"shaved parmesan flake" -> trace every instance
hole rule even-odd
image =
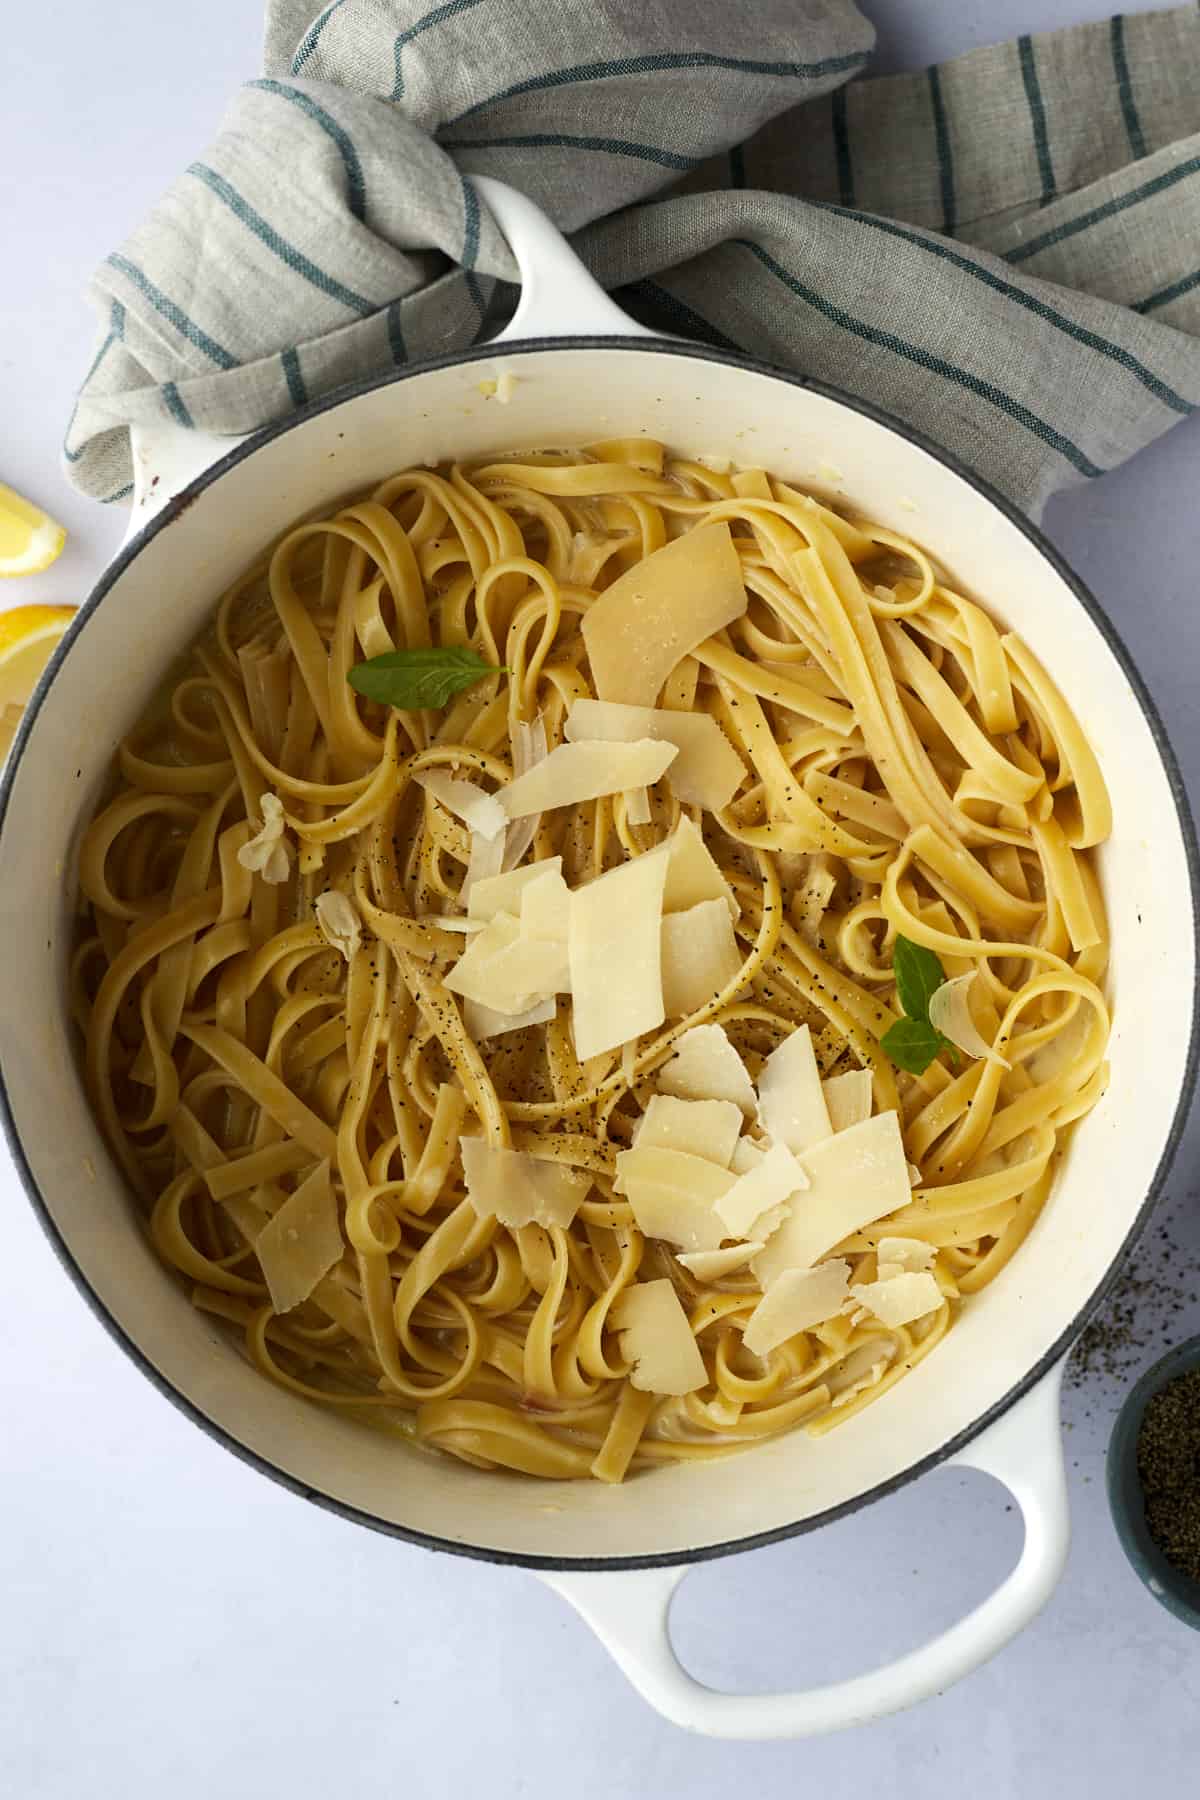
[[[511,732],[513,767],[514,777],[520,777],[548,756],[548,746],[544,716],[540,712],[534,722],[517,721]],[[533,844],[541,815],[531,814],[513,822],[507,830],[502,866],[506,871],[515,869]]]
[[[1010,1062],[989,1045],[976,1026],[969,1007],[969,991],[976,977],[976,970],[945,981],[930,996],[928,1010],[929,1023],[965,1054],[974,1058],[981,1058],[1007,1069],[1011,1067]]]
[[[470,918],[485,921],[502,911],[519,916],[524,888],[551,871],[561,875],[562,859],[558,856],[529,864],[478,882],[473,887],[469,898],[468,913]]]
[[[744,1267],[764,1246],[758,1242],[744,1242],[713,1251],[686,1252],[678,1254],[677,1259],[698,1281],[705,1282],[718,1280]]]
[[[665,1012],[668,1019],[685,1016],[701,1009],[734,979],[744,962],[735,940],[733,926],[726,902],[720,898],[702,902],[686,911],[669,914],[662,919],[662,980]]]
[[[413,778],[416,783],[468,827],[469,831],[490,839],[505,831],[507,824],[507,816],[499,798],[473,783],[455,779],[443,770],[430,769],[417,772]]]
[[[522,934],[490,960],[481,979],[493,996],[490,1001],[477,993],[474,997],[500,1011],[515,1012],[527,1010],[552,995],[570,992],[570,978],[566,944],[532,939]]]
[[[238,849],[237,859],[241,867],[259,875],[268,885],[279,885],[289,880],[291,865],[291,849],[285,834],[286,824],[282,803],[274,793],[264,792],[260,802],[262,824],[258,833]]]
[[[715,811],[727,806],[746,775],[744,763],[715,720],[703,713],[624,705],[611,701],[584,699],[575,702],[564,723],[564,734],[569,741],[592,740],[623,742],[645,739],[674,743],[679,753],[668,769],[666,779],[681,802]]]
[[[833,1132],[838,1133],[871,1117],[873,1081],[870,1070],[851,1070],[822,1082],[822,1090]]]
[[[865,1390],[876,1385],[888,1368],[895,1348],[881,1357],[879,1343],[875,1341],[859,1346],[846,1357],[840,1367],[826,1375],[825,1380],[832,1397],[832,1408],[843,1407]]]
[[[463,935],[471,935],[482,928],[483,921],[470,918],[470,916],[429,913],[415,916],[415,923]]]
[[[760,1117],[763,1127],[773,1139],[798,1154],[831,1135],[831,1128],[809,1027],[803,1024],[792,1032],[766,1060],[759,1077],[757,1088]]]
[[[549,996],[523,1012],[511,1015],[498,1012],[475,1001],[465,999],[463,1009],[464,1024],[473,1041],[480,1042],[504,1034],[547,1022],[555,1017],[556,1003],[554,996]]]
[[[609,586],[583,615],[582,630],[596,693],[601,699],[651,707],[673,667],[705,639],[745,613],[747,601],[738,554],[726,523],[722,521],[694,529],[638,562]]]
[[[761,1162],[768,1146],[757,1143],[749,1137],[741,1137],[735,1146],[729,1165],[735,1173],[741,1175],[747,1173]]]
[[[576,1055],[582,1061],[621,1046],[663,1023],[664,1015],[661,970],[661,913],[668,858],[654,852],[632,859],[573,892],[570,907],[568,957]]]
[[[329,1160],[324,1158],[276,1212],[255,1239],[254,1248],[276,1313],[282,1314],[301,1304],[342,1256],[345,1247],[339,1221],[337,1203],[331,1181]]]
[[[505,833],[489,836],[475,830],[470,836],[469,859],[462,886],[461,899],[469,904],[469,898],[476,884],[498,876],[502,869],[506,839]]]
[[[625,814],[628,823],[634,825],[645,825],[650,823],[653,816],[649,793],[647,787],[639,787],[630,790],[624,794]]]
[[[520,932],[519,921],[508,912],[497,912],[481,930],[472,935],[457,963],[445,980],[451,991],[472,998],[480,998],[475,989],[479,985],[477,978],[497,954],[518,942]],[[506,1010],[519,1010],[514,1007]]]
[[[886,1279],[882,1272],[886,1265],[892,1272],[922,1272],[932,1267],[936,1253],[934,1245],[923,1240],[904,1237],[881,1237],[877,1247],[877,1259],[880,1270],[880,1279]]]
[[[674,1056],[657,1071],[656,1082],[660,1092],[687,1099],[722,1099],[731,1101],[752,1118],[758,1112],[755,1092],[744,1064],[720,1025],[706,1024],[692,1027],[679,1038]]]
[[[891,1110],[828,1138],[804,1153],[802,1161],[811,1185],[793,1205],[787,1218],[755,1261],[754,1270],[764,1290],[787,1268],[809,1268],[852,1233],[908,1204],[910,1196],[907,1168],[897,1115]]]
[[[790,1205],[786,1202],[781,1202],[763,1212],[754,1222],[751,1235],[755,1238],[761,1239],[765,1244],[790,1215]]]
[[[739,1177],[726,1195],[715,1203],[715,1210],[728,1229],[728,1235],[738,1237],[762,1234],[752,1229],[764,1213],[791,1199],[793,1195],[808,1187],[808,1178],[792,1153],[783,1143],[772,1144],[753,1169]]]
[[[518,922],[510,914],[498,913],[472,938],[462,956],[446,976],[445,985],[449,990],[497,1013],[518,1014],[532,1008],[556,992],[569,990],[569,976],[565,946],[551,942],[523,938]]]
[[[513,1231],[532,1223],[547,1227],[568,1228],[592,1184],[589,1176],[564,1164],[503,1147],[492,1146],[480,1137],[462,1137],[459,1141],[467,1190],[473,1209],[480,1218],[493,1217]]]
[[[850,1266],[844,1259],[833,1259],[814,1267],[788,1270],[782,1273],[754,1310],[743,1332],[743,1343],[753,1353],[762,1357],[786,1340],[827,1320],[839,1311],[847,1295]]]
[[[508,816],[513,818],[571,805],[636,787],[649,786],[659,779],[677,753],[675,745],[643,739],[631,743],[577,742],[560,744],[541,762],[502,791],[503,806]]]
[[[544,941],[567,946],[569,928],[570,892],[558,869],[547,866],[544,874],[523,886],[520,902],[520,927],[522,936],[527,939]]]
[[[911,1187],[915,1188],[920,1186],[923,1178],[920,1170],[918,1166],[910,1162],[908,1165],[908,1176]]]
[[[614,1191],[628,1199],[639,1229],[648,1237],[660,1238],[688,1251],[717,1249],[728,1232],[713,1207],[737,1179],[729,1172],[696,1155],[672,1149],[637,1147],[617,1154]]]
[[[812,858],[808,874],[803,883],[793,894],[791,904],[792,915],[801,937],[813,947],[817,946],[821,933],[823,916],[832,898],[837,885],[837,877],[821,854]]]
[[[855,1285],[851,1290],[852,1295],[886,1326],[893,1328],[905,1325],[929,1313],[942,1304],[942,1294],[934,1276],[927,1272],[903,1272],[875,1282]]]
[[[632,1386],[640,1391],[669,1395],[684,1395],[706,1385],[707,1374],[696,1340],[671,1282],[664,1278],[649,1282],[636,1282],[620,1295],[610,1311],[610,1320],[618,1332],[622,1356],[634,1365],[629,1378]]]
[[[719,898],[726,900],[732,918],[736,919],[740,909],[719,867],[705,845],[700,831],[687,815],[683,815],[665,847],[668,865],[663,904],[664,913],[684,911],[710,899]]]
[[[635,1131],[633,1142],[635,1148],[661,1148],[682,1150],[728,1169],[741,1130],[742,1114],[738,1106],[723,1100],[692,1101],[662,1094],[654,1094]]]
[[[348,964],[361,946],[362,930],[360,917],[352,901],[342,891],[330,890],[319,895],[314,902],[314,913],[318,929],[325,942],[342,954]]]
[[[511,736],[514,762],[514,773],[518,775],[524,774],[548,755],[548,745],[544,715],[540,712],[532,722],[518,720],[512,730]]]

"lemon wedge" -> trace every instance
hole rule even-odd
[[[24,707],[6,706],[0,709],[0,765],[5,760],[13,742],[23,715]]]
[[[59,556],[65,541],[66,531],[42,510],[24,499],[10,488],[0,482],[0,578],[38,572],[48,567]]]
[[[74,608],[60,606],[28,605],[0,612],[0,722],[7,720],[10,709],[23,709],[49,659],[74,615]]]

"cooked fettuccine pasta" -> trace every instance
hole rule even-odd
[[[755,470],[726,473],[640,440],[396,476],[336,514],[295,527],[221,599],[215,622],[118,750],[112,785],[81,846],[83,912],[71,983],[94,1107],[164,1262],[273,1383],[485,1468],[612,1481],[671,1460],[723,1455],[799,1424],[819,1435],[873,1403],[938,1343],[1034,1227],[1068,1129],[1104,1090],[1106,913],[1089,852],[1109,831],[1108,797],[1093,754],[1065,699],[1031,650],[950,586],[923,549]]]

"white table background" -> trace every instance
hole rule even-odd
[[[479,1787],[501,1796],[727,1798],[734,1784],[766,1800],[802,1792],[956,1795],[965,1787],[974,1800],[1120,1795],[1145,1785],[1194,1792],[1200,1749],[1200,1639],[1147,1598],[1122,1559],[1106,1510],[1102,1458],[1112,1416],[1140,1365],[1200,1324],[1196,1271],[1200,1242],[1193,1128],[1159,1213],[1190,1265],[1187,1306],[1164,1328],[1162,1300],[1132,1301],[1137,1344],[1118,1356],[1119,1369],[1069,1384],[1064,1406],[1076,1536],[1064,1584],[1037,1623],[986,1668],[925,1707],[850,1735],[801,1744],[731,1745],[692,1739],[659,1721],[632,1692],[581,1623],[529,1574],[424,1553],[327,1516],[264,1480],[207,1439],[159,1396],[104,1334],[57,1266],[6,1163],[0,1165],[0,1791],[16,1800],[72,1800],[80,1793],[193,1800],[399,1793],[435,1800]],[[3,600],[80,601],[118,541],[122,520],[72,492],[58,468],[58,446],[93,335],[82,286],[175,173],[204,147],[235,84],[258,73],[257,0],[206,0],[204,6],[43,0],[6,7],[0,84],[0,475],[51,507],[71,529],[69,547],[56,566]],[[918,1643],[983,1596],[1016,1558],[1020,1530],[1000,1488],[983,1477],[943,1471],[815,1537],[706,1566],[690,1577],[676,1607],[676,1642],[698,1676],[743,1691],[839,1678]],[[1118,473],[1053,506],[1049,529],[1113,616],[1156,695],[1194,793],[1200,792],[1200,611],[1197,593],[1200,424],[1193,420]],[[909,67],[1005,36],[1094,17],[1104,0],[868,0],[885,67]],[[1167,1268],[1154,1235],[1139,1252],[1142,1278]]]

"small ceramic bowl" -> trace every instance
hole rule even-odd
[[[1177,1570],[1165,1557],[1148,1532],[1137,1465],[1137,1445],[1145,1410],[1150,1398],[1174,1378],[1200,1367],[1200,1335],[1177,1347],[1153,1365],[1137,1382],[1124,1402],[1116,1420],[1109,1445],[1106,1470],[1108,1498],[1117,1534],[1131,1565],[1150,1593],[1176,1617],[1200,1631],[1200,1583]]]

